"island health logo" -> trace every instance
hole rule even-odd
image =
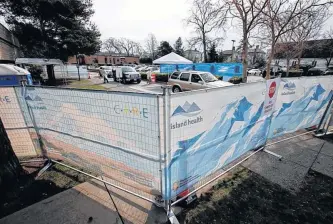
[[[187,100],[183,106],[180,105],[176,108],[171,117],[192,117],[190,118],[186,118],[179,122],[179,121],[176,122],[171,124],[171,129],[175,129],[188,126],[199,123],[203,121],[203,117],[198,115],[202,112],[202,111],[199,106],[195,103],[193,102],[191,105]],[[197,117],[193,119],[194,116],[198,116]]]
[[[43,101],[42,98],[37,95],[27,95],[25,98],[25,99],[28,103],[28,105],[31,109],[38,110],[46,110],[47,108],[43,105],[41,105]]]
[[[187,100],[183,106],[178,106],[173,113],[172,116],[177,116],[181,115],[186,116],[193,116],[198,115],[202,111],[197,104],[193,102],[191,105]]]
[[[283,86],[283,90],[282,95],[290,95],[295,94],[296,86],[294,82],[288,81],[290,82],[282,80],[282,81],[286,83]]]

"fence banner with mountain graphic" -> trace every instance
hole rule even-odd
[[[189,189],[200,181],[204,180],[224,166],[250,150],[257,148],[265,144],[269,129],[270,119],[270,114],[264,113],[266,82],[215,89],[179,94],[171,96],[171,160],[168,165],[167,168],[170,173],[171,185],[168,190],[167,198],[172,198],[185,190]]]
[[[319,124],[322,117],[332,96],[333,82],[332,76],[323,76],[319,77],[286,78],[281,80],[280,88],[279,90],[271,125],[269,136],[269,138],[277,137],[285,134],[294,132],[302,129],[311,127]]]

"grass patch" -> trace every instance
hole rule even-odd
[[[83,80],[79,81],[75,80],[76,81],[72,81],[65,87],[72,88],[83,89],[100,90],[105,90],[108,89],[104,87],[99,84],[95,84],[88,80]]]
[[[312,171],[307,175],[303,186],[298,194],[293,194],[282,188],[279,185],[271,183],[262,177],[248,170],[241,170],[231,177],[219,183],[212,192],[205,197],[199,199],[195,207],[187,209],[180,217],[181,222],[186,223],[266,223],[274,224],[279,223],[332,223],[333,217],[333,179],[318,173]]]

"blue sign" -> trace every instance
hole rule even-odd
[[[223,80],[226,81],[235,76],[241,77],[242,75],[242,70],[243,68],[241,63],[196,63],[194,64],[170,64],[160,65],[160,69],[161,73],[171,73],[175,71],[184,71],[193,70],[198,71],[209,72],[217,76],[223,77]]]

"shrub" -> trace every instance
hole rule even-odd
[[[147,80],[147,74],[145,73],[140,73],[142,81],[143,80]]]
[[[237,76],[231,78],[230,77],[229,82],[235,84],[240,84],[242,82],[242,78]]]

